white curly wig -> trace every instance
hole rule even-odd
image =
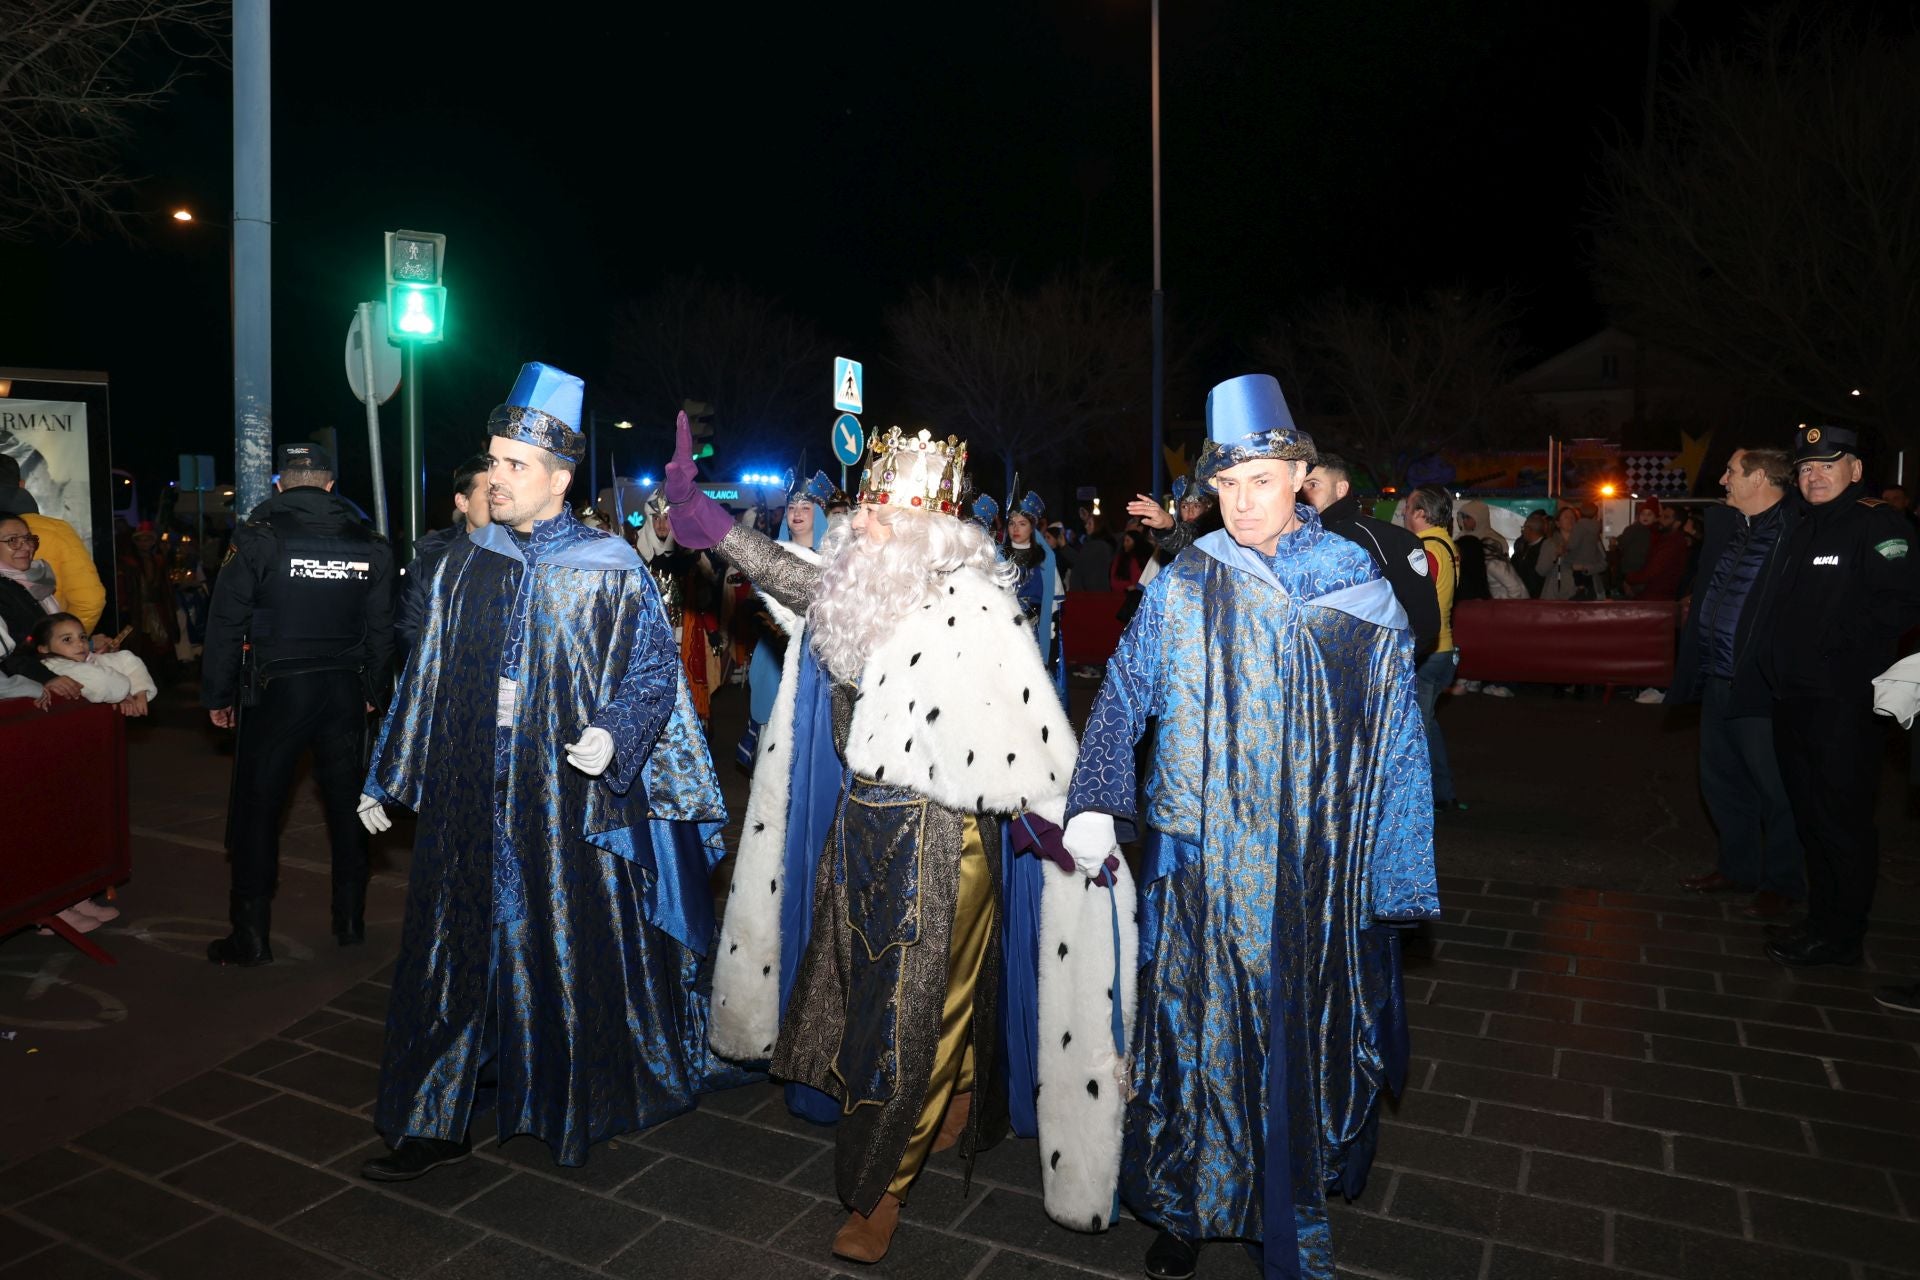
[[[1019,571],[1000,557],[992,540],[974,523],[899,507],[868,506],[868,515],[889,525],[893,537],[877,543],[845,522],[829,530],[820,548],[823,565],[818,591],[808,611],[808,634],[818,656],[837,679],[854,680],[862,674],[866,661],[903,618],[933,596],[944,577],[963,568],[973,568],[1010,591]]]

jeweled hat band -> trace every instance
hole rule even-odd
[[[957,515],[960,497],[965,487],[967,444],[953,435],[937,441],[928,429],[909,435],[894,426],[873,441],[869,460],[861,475],[859,502],[902,507],[945,515]]]
[[[585,457],[586,437],[558,418],[539,410],[515,405],[503,405],[495,408],[489,416],[487,427],[489,435],[503,437],[544,449],[569,462],[577,464]]]

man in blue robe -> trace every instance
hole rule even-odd
[[[706,874],[719,858],[724,805],[654,582],[634,551],[616,537],[581,526],[566,507],[566,493],[583,453],[580,380],[544,365],[527,364],[508,399],[489,419],[488,524],[453,543],[433,573],[424,625],[376,750],[360,809],[369,829],[385,830],[387,801],[419,813],[402,944],[393,980],[375,1123],[395,1148],[362,1168],[372,1180],[403,1181],[468,1156],[471,1114],[492,1105],[501,1139],[528,1132],[547,1142],[560,1165],[583,1164],[589,1145],[690,1110],[699,1091],[749,1078],[709,1055],[702,967],[715,930]]]
[[[1271,377],[1255,374],[1216,386],[1207,403],[1209,438],[1197,477],[1218,494],[1225,526],[1190,545],[1152,582],[1111,663],[1084,735],[1068,797],[1066,847],[1084,867],[1119,834],[1144,828],[1139,999],[1120,1188],[1128,1204],[1161,1231],[1146,1256],[1147,1274],[1165,1280],[1193,1275],[1200,1241],[1236,1238],[1259,1246],[1264,1276],[1330,1280],[1334,1273],[1325,1197],[1360,1192],[1370,1163],[1381,1087],[1399,1090],[1406,1062],[1397,935],[1389,925],[1437,916],[1430,788],[1406,617],[1365,551],[1327,530],[1295,494],[1316,454]],[[1141,804],[1134,745],[1158,718]]]

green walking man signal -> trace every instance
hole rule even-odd
[[[387,295],[388,337],[396,343],[438,343],[444,339],[447,291],[441,282],[446,242],[445,234],[401,230],[386,233]]]

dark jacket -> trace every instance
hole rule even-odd
[[[1805,508],[1796,494],[1789,493],[1773,508],[1752,520],[1730,506],[1708,507],[1703,514],[1705,529],[1700,548],[1700,575],[1681,632],[1674,676],[1667,699],[1674,703],[1698,701],[1704,693],[1705,643],[1712,640],[1711,632],[1703,638],[1709,612],[1730,608],[1738,610],[1733,632],[1731,695],[1728,711],[1731,716],[1762,716],[1770,714],[1771,693],[1762,673],[1761,656],[1771,634],[1788,544]],[[1747,534],[1756,521],[1779,519],[1781,524],[1767,556],[1747,580],[1728,582],[1718,603],[1709,598],[1723,558],[1735,557],[1727,571],[1738,572]]]
[[[0,578],[0,616],[16,647],[0,663],[0,673],[23,676],[43,684],[55,678],[55,674],[46,667],[29,642],[29,631],[48,614],[26,589],[10,579]]]
[[[1863,486],[1856,482],[1827,503],[1808,506],[1787,547],[1777,614],[1763,671],[1775,697],[1826,697],[1871,706],[1872,680],[1894,662],[1900,634],[1920,619],[1920,552],[1915,549],[1915,527],[1887,504],[1863,496]]]
[[[393,564],[390,544],[358,518],[352,504],[319,488],[299,487],[280,493],[259,505],[233,538],[227,562],[218,577],[209,610],[203,657],[201,704],[215,709],[233,706],[240,695],[242,645],[251,640],[255,670],[269,674],[322,669],[365,671],[378,682],[391,659],[393,640]]]
[[[1322,525],[1366,550],[1389,583],[1406,614],[1415,640],[1416,661],[1432,653],[1440,635],[1441,621],[1435,578],[1431,575],[1426,550],[1420,538],[1409,530],[1361,513],[1358,499],[1350,493],[1320,512]]]
[[[467,529],[450,526],[423,534],[414,545],[414,558],[403,572],[400,587],[400,598],[394,624],[394,631],[401,662],[417,641],[427,613],[431,580],[435,569],[455,539],[466,535]]]

